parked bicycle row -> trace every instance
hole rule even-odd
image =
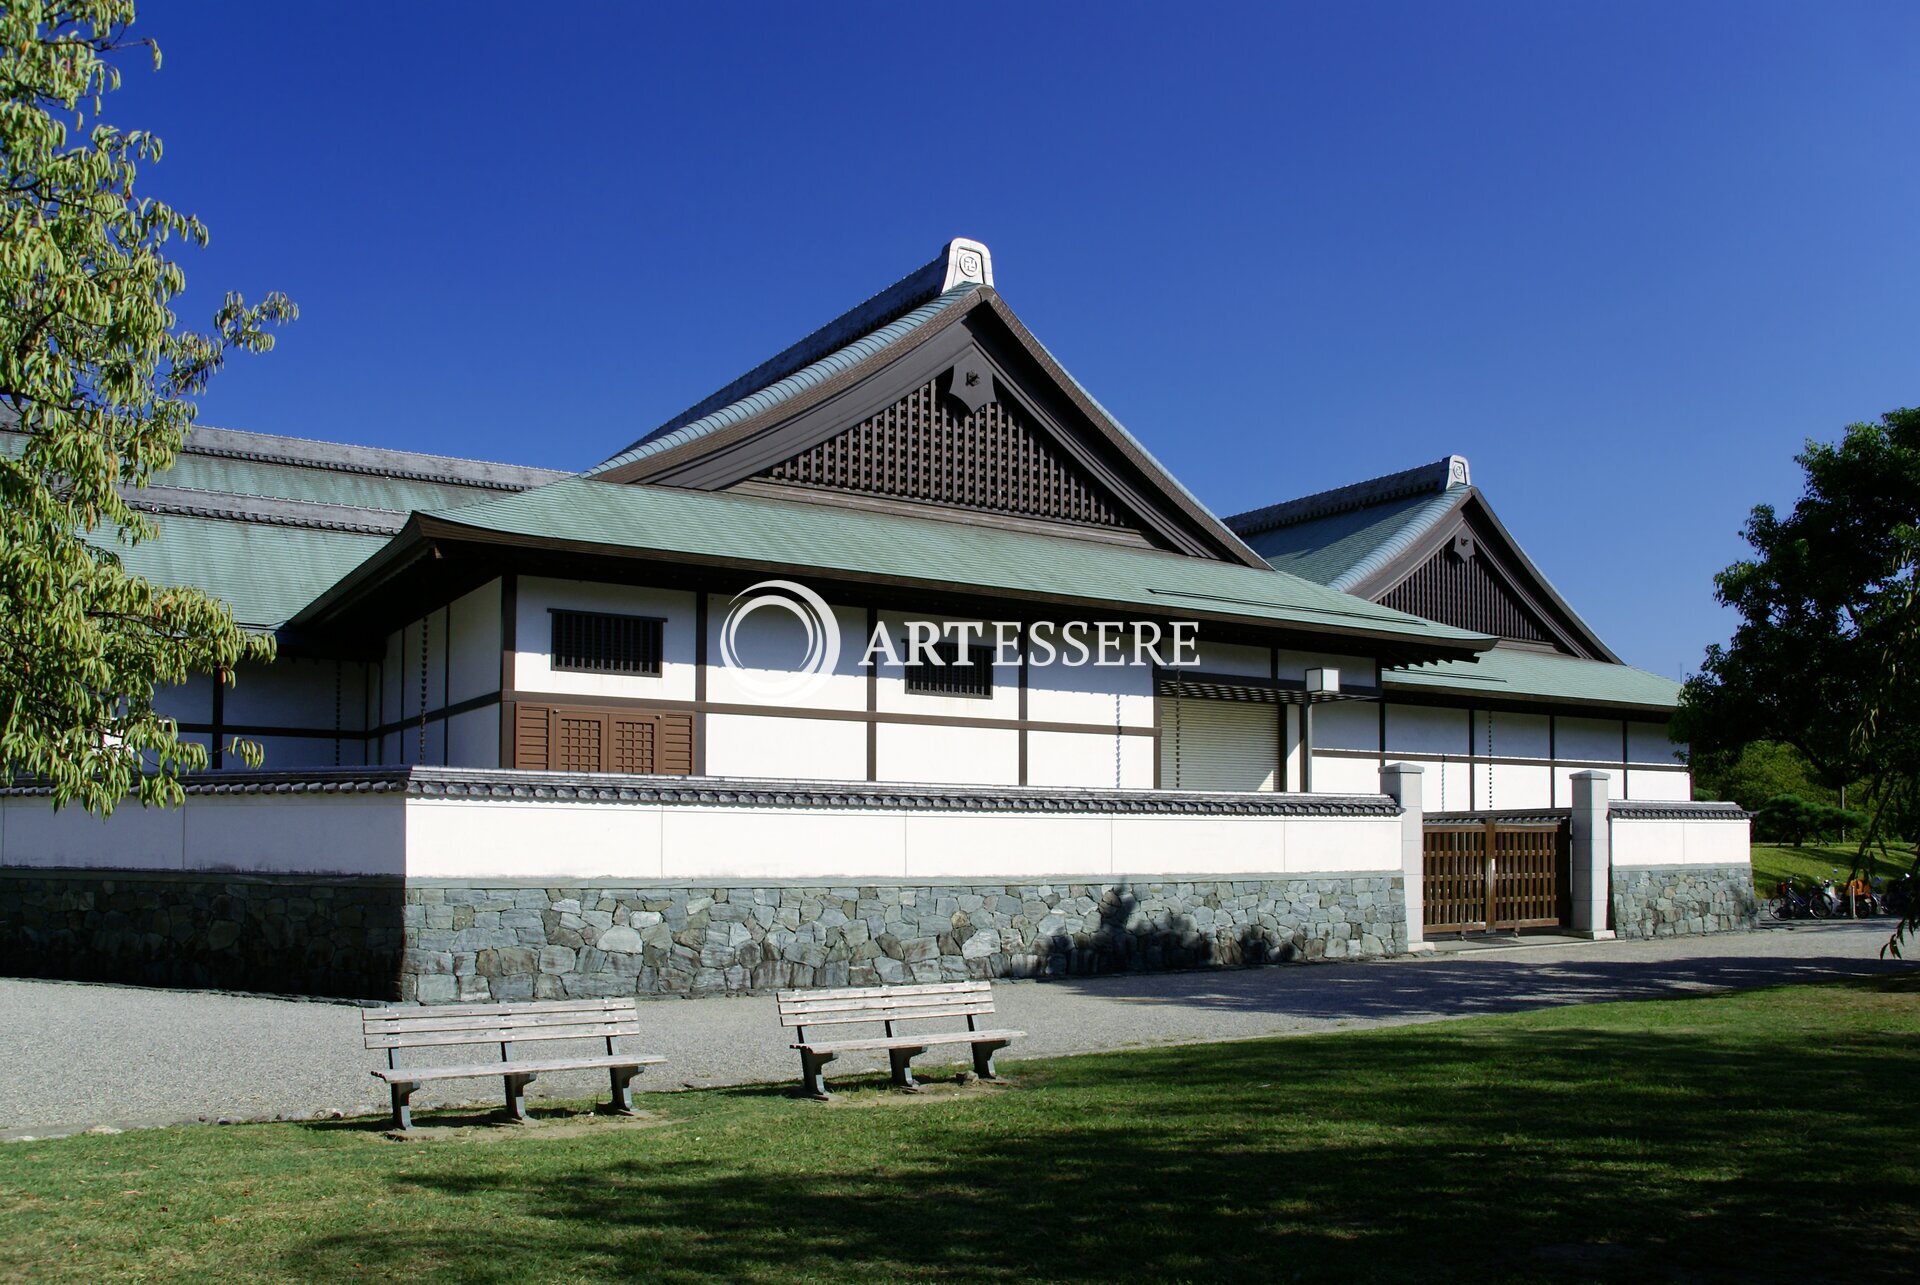
[[[1770,911],[1776,919],[1868,918],[1878,916],[1903,916],[1920,891],[1913,874],[1909,873],[1894,880],[1856,878],[1842,884],[1835,869],[1826,879],[1818,881],[1793,877],[1779,881]]]

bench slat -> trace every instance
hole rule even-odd
[[[993,1002],[991,995],[972,993],[923,995],[894,998],[865,998],[849,999],[827,996],[805,1003],[796,1003],[782,1006],[782,1012],[805,1012],[823,1009],[854,1011],[874,1011],[931,1006],[966,1005],[973,1006],[991,1006]]]
[[[434,1066],[383,1068],[372,1071],[373,1076],[387,1082],[418,1083],[432,1080],[462,1078],[485,1078],[510,1074],[536,1074],[561,1071],[661,1064],[667,1060],[663,1056],[635,1054],[587,1057],[567,1059],[514,1060],[464,1066]]]
[[[826,997],[853,999],[860,998],[874,998],[896,995],[901,996],[974,992],[990,992],[990,983],[984,979],[958,982],[847,988],[837,988],[829,991],[817,990],[789,990],[776,992],[777,1001],[782,1004]]]
[[[574,1024],[566,1027],[502,1028],[399,1034],[368,1033],[364,1047],[371,1049],[402,1049],[420,1047],[530,1042],[552,1040],[602,1038],[610,1036],[634,1036],[640,1033],[639,1023],[631,1021]]]
[[[1019,1030],[1003,1029],[971,1032],[944,1032],[855,1040],[797,1043],[790,1047],[817,1054],[869,1050],[928,1047],[936,1045],[1000,1042],[1022,1037],[1027,1033]]]
[[[508,1015],[597,1011],[615,1009],[638,1010],[635,998],[614,996],[572,1000],[430,1005],[400,1004],[361,1010],[365,1021],[403,1019],[412,1016],[435,1016]]]
[[[485,1029],[518,1029],[537,1030],[547,1028],[637,1021],[636,1015],[630,1012],[607,1011],[601,1012],[531,1015],[477,1015],[457,1017],[423,1017],[398,1021],[364,1024],[364,1031],[400,1035],[415,1033]]]
[[[787,1027],[804,1025],[909,1020],[937,1016],[971,1016],[991,1015],[994,1011],[992,1004],[980,1002],[941,1002],[936,1001],[907,1006],[895,1006],[870,1008],[822,1007],[804,1011],[790,1011],[780,1015],[780,1024]]]

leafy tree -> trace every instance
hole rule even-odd
[[[137,170],[162,155],[158,138],[101,121],[102,98],[120,84],[114,54],[135,48],[160,61],[153,42],[129,39],[132,0],[8,0],[0,9],[0,419],[21,435],[22,449],[0,453],[0,781],[34,776],[51,782],[56,807],[73,802],[104,814],[132,792],[145,804],[180,800],[179,773],[203,766],[208,754],[153,709],[153,691],[203,671],[227,681],[238,661],[271,659],[272,640],[239,629],[225,605],[197,591],[151,585],[128,571],[117,551],[155,534],[152,524],[130,506],[125,493],[170,466],[195,415],[195,401],[232,349],[259,353],[273,346],[267,328],[297,315],[293,304],[278,293],[253,306],[229,293],[204,334],[181,328],[170,305],[185,287],[182,270],[165,256],[173,241],[204,245],[208,232],[198,220],[134,192]],[[257,763],[258,749],[240,744],[238,752]]]
[[[1809,763],[1792,746],[1779,741],[1757,740],[1740,747],[1737,751],[1712,754],[1693,752],[1691,759],[1696,790],[1701,798],[1730,800],[1753,812],[1773,797],[1787,793],[1817,803],[1838,803],[1838,794],[1816,781]],[[1850,788],[1857,788],[1858,783],[1849,783]]]
[[[1710,646],[1701,673],[1687,683],[1676,729],[1707,755],[1731,753],[1759,739],[1785,742],[1806,758],[1817,782],[1827,787],[1864,780],[1860,853],[1887,835],[1913,837],[1920,826],[1920,410],[1906,408],[1848,428],[1838,444],[1810,442],[1797,459],[1805,474],[1805,492],[1785,517],[1766,504],[1754,509],[1743,533],[1757,556],[1730,566],[1716,578],[1717,596],[1742,618],[1728,647]],[[1918,907],[1901,932],[1920,924]]]

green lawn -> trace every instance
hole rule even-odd
[[[437,1139],[393,1140],[372,1122],[191,1128],[0,1146],[0,1278],[589,1280],[854,1279],[1516,1280],[1567,1277],[1909,1279],[1920,1270],[1920,1180],[1911,1128],[1920,1106],[1920,976],[1885,981],[1564,1009],[1422,1027],[1009,1064],[1011,1085],[898,1095],[870,1084],[825,1107],[768,1087],[648,1097],[642,1123],[557,1115],[533,1126],[426,1127]]]
[[[1837,870],[1837,878],[1843,882],[1855,859],[1858,845],[1819,845],[1810,843],[1798,849],[1790,845],[1756,844],[1751,849],[1756,890],[1762,898],[1771,898],[1780,879],[1792,876],[1805,880],[1820,880]],[[1913,846],[1888,843],[1889,857],[1882,857],[1877,847],[1871,855],[1867,874],[1892,880],[1912,869],[1914,857]]]

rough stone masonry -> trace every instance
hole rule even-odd
[[[419,883],[407,887],[399,998],[421,1002],[498,1001],[635,994],[710,994],[782,987],[862,985],[1004,977],[1055,976],[1390,955],[1406,949],[1404,902],[1398,877],[1306,876],[1285,879],[993,884],[918,883],[683,887],[585,884],[545,887],[513,883]]]

